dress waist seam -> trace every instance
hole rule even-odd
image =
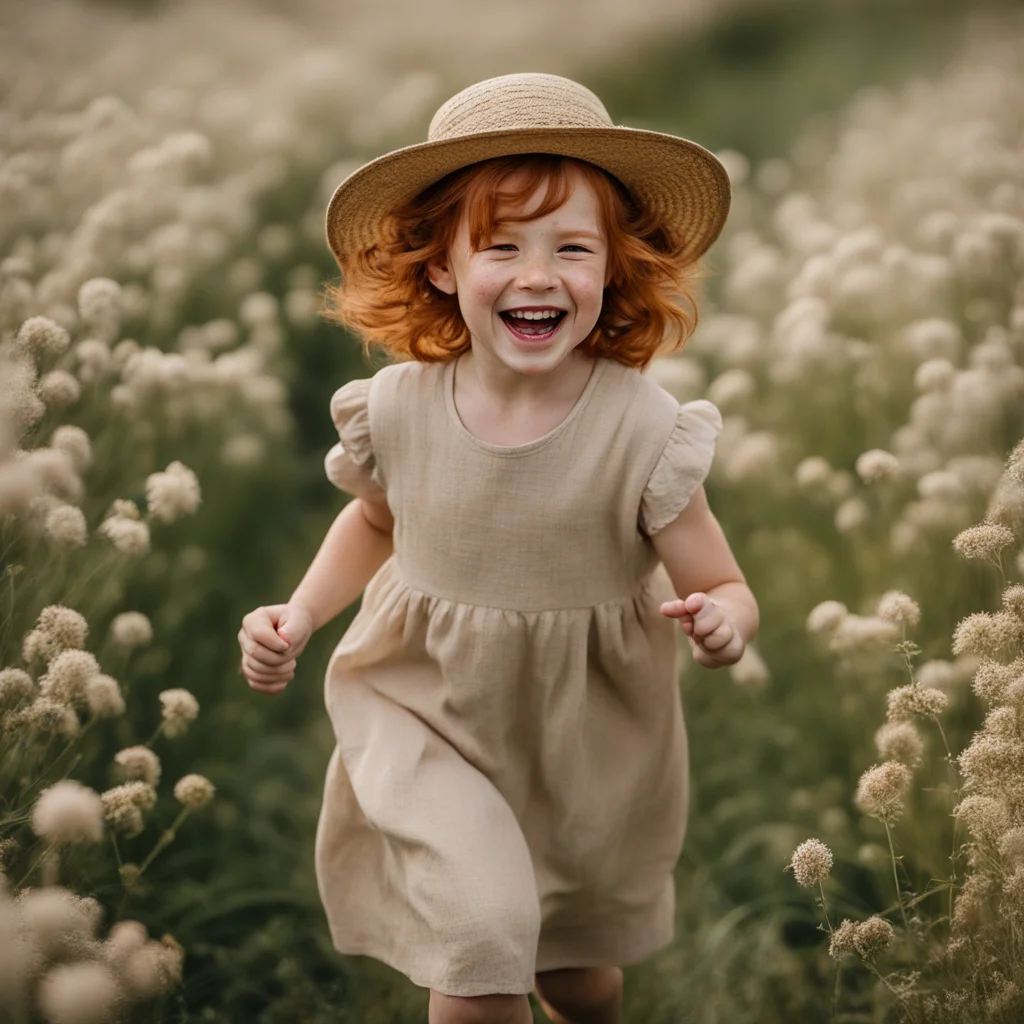
[[[525,614],[535,614],[548,611],[580,611],[608,605],[633,603],[649,589],[655,573],[651,572],[642,578],[636,589],[630,593],[616,595],[596,601],[579,604],[562,604],[532,608],[499,605],[479,600],[467,600],[462,597],[445,594],[424,587],[410,579],[403,572],[397,556],[393,556],[392,574],[395,580],[429,600],[443,601],[452,604],[483,608],[492,610]]]

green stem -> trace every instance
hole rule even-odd
[[[950,926],[952,925],[954,894],[956,882],[956,859],[959,821],[953,812],[958,802],[959,788],[956,784],[956,770],[953,764],[953,757],[944,730],[937,716],[933,715],[932,717],[936,724],[946,752],[946,757],[950,780],[951,794],[951,816],[953,821],[952,830],[950,865],[950,885],[948,895],[948,911]]]
[[[46,855],[46,848],[44,847],[43,851],[33,864],[29,868],[19,882],[15,887],[16,890],[21,890],[32,875],[42,862]]]
[[[904,908],[900,886],[898,879],[896,858],[889,824],[887,820],[882,819],[886,831],[891,858],[897,900],[903,921],[906,933],[909,941],[910,935],[909,923]]]
[[[161,736],[164,727],[164,723],[163,720],[152,735],[146,742],[144,745],[148,748],[152,748],[153,743]]]
[[[830,935],[832,934],[833,930],[827,911],[825,897],[822,883],[819,882],[819,891],[821,895],[821,906]]]
[[[77,603],[79,593],[85,593],[85,586],[97,573],[123,560],[123,554],[115,548],[110,552],[98,559],[92,570],[79,579],[75,580],[74,587],[69,587],[65,599],[66,603],[72,607]]]
[[[170,829],[164,831],[139,868],[139,878],[158,854],[176,838],[177,831],[191,810],[186,805],[179,813]]]

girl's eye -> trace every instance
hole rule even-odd
[[[565,249],[577,249],[583,252],[588,252],[591,251],[582,246],[574,243],[570,243],[560,248]],[[510,243],[504,243],[489,247],[492,249],[515,249],[514,245]]]

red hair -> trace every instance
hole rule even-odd
[[[411,359],[427,362],[451,360],[470,349],[470,336],[459,309],[458,296],[442,293],[428,281],[427,265],[443,257],[454,240],[463,210],[467,216],[471,244],[478,251],[500,223],[535,220],[560,207],[571,195],[570,165],[578,169],[594,190],[608,247],[607,281],[598,322],[577,350],[588,355],[609,357],[627,365],[643,368],[656,356],[680,350],[698,322],[697,306],[692,291],[701,274],[694,262],[680,254],[681,247],[661,217],[640,208],[619,180],[589,162],[548,154],[526,154],[489,159],[453,172],[391,212],[384,222],[380,242],[341,263],[342,282],[325,286],[325,318],[360,334],[367,357],[372,345],[383,349],[399,361]],[[543,201],[533,214],[498,214],[499,208],[520,209],[542,183],[547,186]],[[503,181],[518,169],[526,172],[521,188],[498,190]]]

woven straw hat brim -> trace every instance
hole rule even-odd
[[[555,127],[500,129],[412,145],[387,153],[356,170],[337,187],[328,205],[326,223],[328,244],[340,263],[379,242],[381,223],[388,213],[446,175],[471,164],[494,157],[533,152],[564,155],[591,162],[615,176],[644,207],[662,215],[680,241],[687,257],[695,260],[707,250],[721,232],[729,211],[731,192],[729,179],[722,164],[711,152],[690,140],[654,131],[616,126],[612,127]]]

